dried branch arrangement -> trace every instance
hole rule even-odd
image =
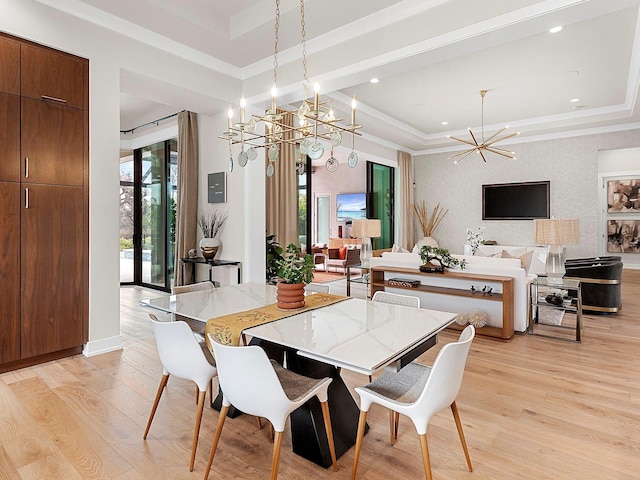
[[[439,203],[435,206],[429,216],[428,214],[425,201],[413,203],[412,205],[421,227],[424,237],[431,237],[436,228],[441,224],[448,211],[441,208]]]

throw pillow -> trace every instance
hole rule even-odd
[[[346,258],[347,247],[348,246],[344,245],[340,247],[339,248],[339,258],[343,260]]]
[[[501,256],[502,252],[498,252],[494,254],[488,254],[483,251],[480,249],[476,249],[474,256],[481,257],[501,258]]]
[[[524,253],[519,256],[514,256],[505,250],[503,250],[502,253],[501,258],[515,258],[520,259],[522,267],[525,271],[528,275],[534,251],[532,250]]]

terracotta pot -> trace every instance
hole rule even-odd
[[[297,309],[303,308],[305,306],[304,283],[290,284],[279,282],[277,285],[276,300],[277,298],[277,307],[284,310]]]

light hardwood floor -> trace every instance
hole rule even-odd
[[[521,335],[507,343],[476,337],[472,346],[458,403],[475,471],[468,473],[451,414],[445,410],[435,417],[428,431],[433,472],[435,480],[586,479],[628,480],[640,478],[640,271],[624,271],[622,313],[610,316],[586,316],[582,344]],[[161,373],[151,330],[139,301],[158,293],[136,288],[121,289],[121,323],[125,349],[91,358],[78,356],[0,375],[0,479],[120,479],[202,479],[218,413],[207,408],[204,416],[194,472],[188,470],[195,406],[193,385],[172,378],[160,404],[147,441],[141,438]],[[357,478],[384,480],[423,478],[419,441],[407,418],[401,418],[399,440],[393,448],[388,443],[387,412],[374,406],[369,417],[371,429],[365,438]],[[253,418],[242,416],[226,422],[210,479],[268,478],[272,448],[267,428],[259,430]],[[338,460],[339,471],[324,470],[294,455],[290,449],[290,436],[285,432],[279,479],[350,479],[353,448]],[[365,377],[343,372],[350,388],[365,382]],[[440,347],[436,347],[418,360],[430,364]],[[456,338],[456,333],[446,332],[440,337],[440,345]]]

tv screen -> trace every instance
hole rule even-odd
[[[482,220],[526,220],[550,217],[550,181],[544,181],[532,182],[482,185],[483,202],[482,215]]]
[[[336,195],[337,211],[337,221],[344,221],[356,219],[366,219],[366,193],[345,193]]]

